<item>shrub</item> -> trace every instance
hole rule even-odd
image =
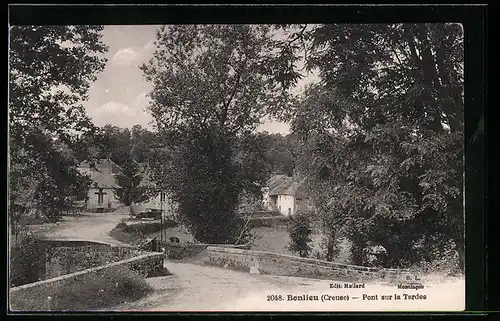
[[[10,286],[18,286],[39,281],[41,278],[41,272],[44,267],[45,261],[45,254],[40,247],[40,241],[38,237],[28,232],[26,232],[19,236],[18,243],[11,247],[9,252],[10,258],[10,267],[9,271],[10,277]]]
[[[142,235],[154,233],[160,231],[162,228],[162,223],[157,221],[152,222],[142,222],[134,224],[126,225],[128,224],[122,222],[117,225],[114,229],[120,229],[124,232],[138,235]],[[163,223],[163,227],[164,229],[178,226],[178,223],[172,220],[165,220]]]
[[[282,217],[283,215],[278,211],[254,211],[256,212],[249,213],[248,216],[250,216],[253,218],[270,217],[275,216]]]
[[[126,232],[139,234],[141,235],[154,233],[160,231],[162,228],[162,223],[160,222],[148,222],[144,223],[141,223],[129,225]],[[172,220],[167,220],[163,222],[163,228],[168,228],[175,227],[179,224],[178,223]]]
[[[117,224],[113,230],[121,229],[122,230],[126,232],[128,227],[128,225],[122,222],[118,223],[120,224]]]
[[[412,266],[412,270],[416,271],[423,274],[432,273],[445,274],[451,276],[455,276],[459,275],[463,273],[460,267],[460,262],[459,258],[458,253],[454,244],[452,241],[448,241],[441,249],[434,249],[432,255],[426,260],[422,260],[418,262]]]
[[[340,243],[338,238],[335,234],[335,233],[330,232],[329,235],[324,235],[321,242],[321,247],[325,254],[324,253],[324,258],[328,261],[332,261],[336,258],[337,258],[340,253]]]
[[[133,235],[129,233],[125,232],[126,231],[122,228],[116,228],[109,232],[109,235],[114,239],[127,244],[132,244],[136,239],[137,238]]]
[[[109,234],[113,238],[121,242],[131,244],[143,238],[144,235],[150,234],[161,231],[162,226],[160,222],[155,221],[153,222],[142,222],[128,225],[124,222],[120,222]],[[173,220],[168,219],[163,222],[163,228],[165,229],[179,226],[177,222]]]
[[[289,226],[289,230],[290,236],[291,241],[289,246],[289,250],[293,252],[298,253],[300,257],[308,257],[312,249],[309,243],[312,241],[311,236],[312,232],[310,218],[306,213],[301,212],[294,216],[295,217],[290,217],[291,221]]]
[[[107,269],[85,275],[84,279],[76,279],[57,287],[57,291],[52,291],[46,287],[40,287],[32,290],[28,298],[11,294],[10,299],[11,308],[15,310],[35,310],[39,311],[48,310],[56,311],[87,310],[93,310],[111,307],[127,302],[137,300],[151,293],[153,290],[143,277],[127,268],[123,267],[119,267],[116,269]]]
[[[290,218],[282,215],[280,214],[279,216],[259,217],[251,218],[249,224],[249,228],[264,227],[276,227],[282,225],[286,225],[290,222]]]

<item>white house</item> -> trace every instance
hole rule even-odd
[[[107,159],[98,160],[92,167],[89,162],[85,161],[79,164],[78,169],[81,173],[89,175],[92,182],[88,193],[87,208],[91,209],[102,208],[114,209],[122,205],[116,198],[115,189],[117,186],[114,177],[120,170],[120,167],[112,161]]]
[[[114,209],[123,205],[116,197],[115,190],[120,187],[116,184],[115,175],[119,173],[120,167],[115,163],[107,158],[96,161],[95,166],[92,166],[86,161],[79,164],[78,168],[81,173],[89,175],[92,181],[88,194],[87,209],[94,209],[99,208],[106,209]],[[137,205],[140,210],[157,209],[163,211],[167,217],[175,217],[176,207],[168,193],[158,193],[158,195],[148,200]],[[152,181],[151,183],[149,172],[146,167],[141,165],[141,169],[144,175],[140,186],[149,186],[154,188]]]
[[[289,177],[285,175],[275,175],[268,180],[266,186],[263,190],[263,204],[266,209],[270,211],[279,211],[281,214],[286,216],[293,215],[301,208],[305,206],[309,207],[307,195],[305,192],[304,180],[299,180],[293,177]]]
[[[146,210],[153,209],[162,210],[166,217],[170,218],[175,219],[177,210],[177,205],[172,199],[171,194],[166,191],[162,191],[164,192],[160,192],[155,196],[142,203],[138,204],[141,210]],[[141,170],[143,174],[143,178],[140,185],[141,186],[149,187],[155,189],[156,187],[154,183],[151,179],[151,175],[148,167],[141,164]]]

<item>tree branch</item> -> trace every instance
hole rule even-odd
[[[234,86],[233,87],[231,95],[228,100],[223,106],[222,112],[222,116],[218,119],[223,127],[225,123],[226,122],[229,109],[229,107],[237,92],[241,79],[242,74],[244,69],[244,66],[247,60],[246,56],[245,58],[236,74],[236,82]]]

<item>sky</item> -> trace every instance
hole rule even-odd
[[[106,55],[108,62],[104,71],[99,74],[97,79],[90,87],[89,99],[84,104],[88,114],[99,127],[108,124],[123,127],[131,127],[138,124],[146,128],[152,128],[151,123],[153,119],[146,110],[148,103],[147,95],[153,87],[144,80],[142,72],[138,67],[144,62],[148,61],[154,50],[153,44],[158,26],[150,25],[109,25],[104,28],[102,41],[110,47]],[[264,118],[257,130],[275,133],[287,134],[291,128],[288,124]],[[311,74],[303,78],[297,86],[300,90],[305,85],[317,79],[315,75]]]

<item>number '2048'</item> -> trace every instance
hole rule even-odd
[[[267,297],[267,301],[279,301],[283,300],[283,299],[282,295],[268,295]]]

